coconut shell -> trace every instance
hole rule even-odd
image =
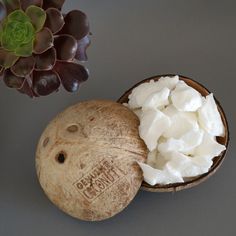
[[[211,176],[218,170],[225,158],[229,141],[229,129],[228,124],[225,113],[218,100],[215,98],[225,129],[225,136],[223,137],[217,137],[217,141],[221,144],[226,146],[226,150],[224,151],[218,156],[213,159],[213,164],[209,171],[206,173],[200,176],[186,180],[184,183],[180,183],[164,185],[157,184],[154,186],[149,185],[145,182],[142,183],[142,189],[147,191],[154,192],[174,192],[190,188],[195,186],[203,182],[209,178]],[[161,75],[152,77],[144,80],[140,82],[135,85],[121,96],[118,101],[120,103],[128,103],[128,98],[134,88],[138,86],[143,83],[148,82],[151,80],[158,81],[161,77],[166,76],[174,76],[176,75],[171,75],[167,74],[169,75]],[[185,81],[187,84],[195,89],[204,96],[206,96],[210,94],[209,90],[204,87],[204,86],[190,78],[183,76],[179,76],[181,80]]]
[[[137,193],[140,188],[143,179],[142,172],[136,161],[145,162],[147,155],[147,150],[144,142],[140,139],[138,131],[139,121],[135,114],[123,105],[109,101],[89,101],[77,104],[67,109],[56,117],[48,126],[41,136],[37,149],[36,156],[36,168],[39,181],[45,193],[52,202],[63,211],[72,216],[83,220],[92,221],[99,221],[112,217],[121,211],[130,203]]]

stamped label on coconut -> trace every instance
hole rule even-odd
[[[112,163],[107,160],[103,159],[103,160],[99,162],[96,166],[87,173],[79,180],[74,183],[74,185],[79,192],[87,201],[92,202],[113,185],[122,178],[123,178],[125,174],[113,163]]]

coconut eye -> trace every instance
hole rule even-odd
[[[56,157],[56,161],[60,164],[64,164],[64,163],[66,159],[66,153],[65,152],[62,152],[58,153]]]

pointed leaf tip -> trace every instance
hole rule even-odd
[[[24,80],[22,87],[18,89],[18,92],[22,93],[26,95],[27,95],[32,98],[34,97],[38,97],[38,95],[34,93],[34,91],[32,89],[32,81],[31,77],[32,76],[28,77]]]

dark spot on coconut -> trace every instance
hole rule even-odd
[[[61,152],[59,153],[58,153],[56,157],[56,161],[61,164],[63,164],[65,161],[67,156],[65,152]]]
[[[72,125],[68,127],[67,130],[69,132],[73,133],[78,131],[78,126],[76,125]]]
[[[80,166],[81,169],[84,169],[85,165],[86,164],[81,163]]]
[[[43,142],[43,147],[46,147],[49,142],[49,137],[45,138],[45,140]]]

